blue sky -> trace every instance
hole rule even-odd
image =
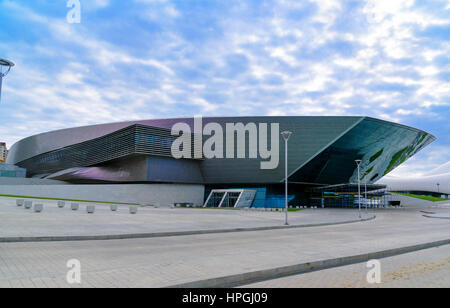
[[[231,0],[81,0],[81,24],[67,23],[67,0],[0,0],[0,56],[14,61],[17,65],[5,81],[0,109],[0,140],[11,144],[24,137],[51,130],[75,126],[125,120],[200,115],[367,115],[421,128],[435,135],[438,140],[393,173],[399,175],[423,172],[450,160],[450,1],[378,0],[369,1]]]

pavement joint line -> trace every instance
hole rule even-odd
[[[376,214],[368,218],[345,221],[328,223],[309,224],[282,226],[268,226],[264,227],[242,228],[221,229],[205,230],[182,231],[172,232],[159,232],[153,233],[131,234],[105,235],[81,236],[50,236],[28,237],[0,237],[0,243],[43,242],[56,242],[79,241],[97,241],[112,240],[137,239],[167,237],[214,234],[221,233],[247,232],[260,231],[290,229],[317,227],[339,225],[364,222],[370,221],[376,219]]]
[[[344,266],[369,261],[369,260],[386,258],[413,252],[443,246],[450,245],[450,239],[449,239],[390,249],[380,251],[349,256],[309,262],[286,266],[237,274],[179,284],[166,287],[167,288],[225,288],[241,286],[268,280],[276,279],[293,275],[296,275],[314,271]]]
[[[424,215],[422,216],[427,218],[442,219],[450,219],[450,217],[444,217],[436,216]]]

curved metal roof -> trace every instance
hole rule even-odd
[[[223,126],[227,123],[279,124],[280,131],[287,130],[294,132],[289,142],[289,157],[288,168],[291,181],[329,184],[342,183],[354,180],[354,159],[363,159],[362,170],[370,181],[374,181],[388,173],[435,139],[432,135],[411,127],[367,117],[288,116],[286,117],[203,117],[203,125],[213,122]],[[12,145],[6,162],[13,164],[19,164],[34,157],[58,150],[104,136],[135,124],[170,129],[177,123],[187,123],[192,129],[194,125],[194,118],[174,118],[170,119],[141,120],[71,128],[44,133],[26,138]],[[278,169],[270,170],[260,170],[261,159],[206,159],[201,164],[201,173],[208,183],[278,183],[284,179],[284,147],[280,146]],[[268,140],[269,148],[272,143]]]

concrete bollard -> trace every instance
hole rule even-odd
[[[23,206],[25,201],[21,199],[17,199],[19,200],[16,200],[16,205],[20,207],[21,206]]]
[[[77,203],[73,203],[71,204],[71,208],[73,211],[77,211],[79,208],[79,204]]]
[[[27,201],[23,203],[25,204],[24,205],[25,209],[31,209],[32,207],[32,201]]]
[[[132,204],[129,208],[130,215],[131,214],[137,214],[138,209],[137,206],[133,205]]]
[[[88,214],[92,214],[95,213],[95,206],[93,205],[88,205],[86,208]]]
[[[110,206],[111,211],[116,212],[118,209],[118,205],[113,204],[113,205]]]
[[[33,202],[31,201],[26,201],[25,200],[24,205],[26,209],[31,209],[33,204]]]
[[[65,202],[63,201],[59,201],[57,202],[58,208],[64,208],[65,206]]]
[[[43,204],[35,204],[34,207],[34,212],[39,213],[43,211]]]

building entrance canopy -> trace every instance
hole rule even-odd
[[[222,208],[240,208],[251,207],[255,197],[257,190],[232,189],[228,189],[224,190],[212,190],[203,207],[208,207],[215,208],[213,207]]]

